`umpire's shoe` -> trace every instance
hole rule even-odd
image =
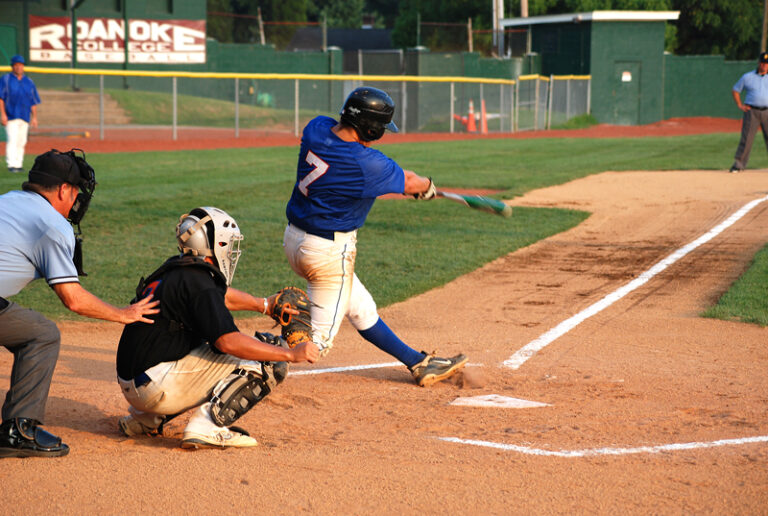
[[[67,455],[69,451],[69,447],[61,442],[60,438],[51,434],[40,427],[40,423],[36,420],[27,418],[15,418],[3,422],[0,426],[0,458],[13,457],[55,457]]]
[[[450,377],[463,368],[468,359],[463,353],[450,358],[443,358],[421,351],[426,355],[423,361],[409,368],[413,376],[415,381],[419,386],[426,387]]]

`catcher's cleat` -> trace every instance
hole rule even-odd
[[[185,449],[237,447],[239,448],[254,447],[258,445],[257,440],[249,436],[247,432],[239,427],[235,430],[224,427],[219,427],[205,434],[187,430],[184,431],[181,447]]]
[[[133,437],[143,435],[157,435],[159,432],[157,428],[148,427],[132,416],[128,415],[120,418],[118,421],[119,428],[124,435],[128,437]]]
[[[468,359],[463,353],[450,358],[443,358],[421,351],[426,355],[423,361],[409,368],[413,376],[415,381],[419,386],[426,387],[450,377],[460,370],[466,363]]]

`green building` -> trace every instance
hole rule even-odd
[[[528,53],[538,55],[542,75],[591,75],[591,112],[600,123],[624,125],[648,124],[664,118],[664,39],[666,22],[679,18],[679,11],[594,11],[590,12],[508,19],[499,22],[503,29],[526,29]]]

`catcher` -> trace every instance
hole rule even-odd
[[[309,326],[307,297],[290,289],[266,298],[258,298],[230,286],[240,254],[239,245],[243,237],[235,220],[223,211],[213,207],[202,207],[182,216],[176,227],[176,236],[181,254],[168,259],[160,268],[139,282],[135,298],[142,299],[151,295],[160,302],[160,313],[151,317],[155,324],[139,322],[127,325],[124,329],[119,344],[116,361],[118,381],[124,396],[130,404],[129,415],[119,419],[119,427],[127,437],[161,432],[164,422],[190,409],[195,409],[184,431],[181,446],[190,449],[202,447],[254,447],[258,442],[244,430],[231,425],[274,389],[287,375],[287,362],[317,361],[319,353],[308,332],[301,333],[301,327]],[[289,347],[283,338],[257,332],[255,337],[240,333],[229,310],[251,310],[273,316],[283,324],[283,333],[291,339],[293,347]]]

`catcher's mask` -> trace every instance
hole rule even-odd
[[[72,149],[64,153],[53,149],[38,156],[29,172],[28,177],[29,182],[43,186],[54,186],[59,184],[66,183],[76,186],[80,190],[73,205],[68,214],[67,219],[79,229],[77,234],[81,234],[79,225],[87,211],[96,186],[95,174],[93,168],[85,161],[85,153],[80,149]]]
[[[212,257],[215,263],[226,279],[228,285],[230,285],[241,253],[240,248],[240,243],[243,237],[235,220],[225,212],[215,207],[200,207],[193,210],[188,214],[182,215],[176,227],[176,233],[179,249],[182,254],[190,254],[195,256]]]
[[[348,96],[340,113],[342,122],[355,128],[361,139],[365,141],[372,141],[380,139],[384,135],[385,128],[397,134],[398,128],[392,120],[395,108],[395,104],[389,95],[385,92],[376,88],[364,86],[353,90]]]

